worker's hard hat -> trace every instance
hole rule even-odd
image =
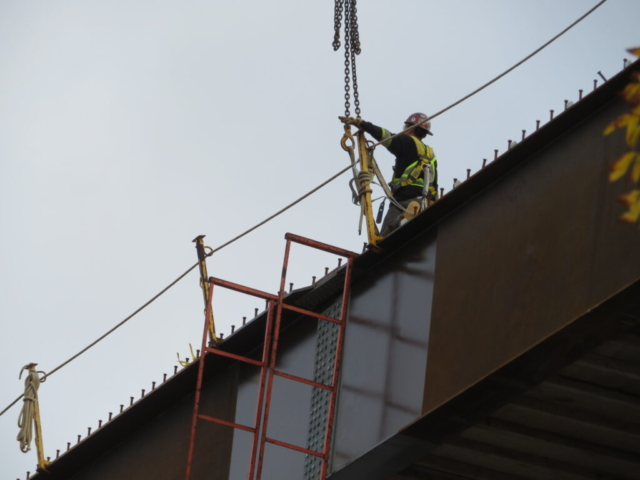
[[[419,128],[425,129],[428,135],[433,135],[430,130],[431,126],[430,122],[424,122],[424,121],[428,118],[426,114],[418,112],[411,115],[408,118],[405,122],[407,124],[414,125],[420,122],[423,122],[420,126],[419,124]]]

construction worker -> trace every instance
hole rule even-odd
[[[390,139],[394,134],[383,128],[377,126],[360,118],[338,117],[344,124],[357,126],[372,136],[390,151],[395,157],[395,162],[392,180],[390,184],[394,199],[405,208],[412,202],[421,203],[424,187],[424,172],[422,168],[422,162],[430,164],[432,169],[431,180],[428,190],[427,201],[434,201],[437,197],[438,186],[437,181],[437,160],[432,149],[421,141],[428,135],[432,135],[428,118],[424,113],[414,113],[406,119],[403,130],[407,130],[402,134]],[[404,211],[391,202],[380,231],[384,237],[399,226],[400,218]]]

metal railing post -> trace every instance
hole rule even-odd
[[[204,239],[205,235],[200,235],[193,240],[196,246],[200,275],[200,285],[202,289],[205,308],[205,311],[210,303],[209,292],[207,287],[208,277],[206,261],[206,257],[209,256],[204,250],[211,247],[204,246]],[[208,322],[211,339],[214,343],[218,343],[219,340],[216,334],[212,309],[209,309],[206,317]]]

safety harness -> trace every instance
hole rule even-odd
[[[411,136],[416,145],[418,155],[418,159],[407,167],[399,178],[393,178],[390,184],[391,188],[394,193],[399,189],[406,186],[417,186],[424,189],[424,184],[423,165],[430,165],[433,176],[429,185],[429,193],[433,198],[437,198],[437,159],[431,147],[425,145],[422,141],[415,137]]]

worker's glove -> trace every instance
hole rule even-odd
[[[339,116],[340,121],[346,125],[351,125],[360,126],[362,119],[359,117],[355,118],[351,117],[345,117]]]

